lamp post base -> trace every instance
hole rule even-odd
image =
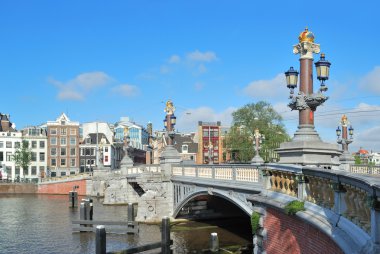
[[[160,157],[160,164],[180,163],[182,161],[181,157],[179,153],[174,147],[173,145],[170,145],[166,146]]]
[[[258,155],[256,155],[253,159],[252,157],[251,164],[252,165],[260,165],[264,164],[264,160]]]

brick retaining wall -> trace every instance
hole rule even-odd
[[[33,194],[37,192],[37,186],[36,184],[16,183],[1,183],[0,186],[0,193],[5,194]]]
[[[73,190],[73,186],[79,186],[79,189],[75,189],[78,193],[78,195],[86,195],[86,179],[82,179],[78,180],[68,180],[57,182],[45,182],[38,185],[38,194],[61,194],[68,195],[69,192]]]
[[[271,208],[267,208],[267,214],[264,221],[264,228],[267,229],[267,238],[264,242],[264,250],[266,250],[267,254],[286,254],[290,253],[295,254],[301,253],[316,254],[324,253],[329,254],[336,254],[343,253],[341,249],[336,245],[334,241],[318,229],[294,216],[290,216]]]

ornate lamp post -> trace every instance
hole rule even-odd
[[[299,43],[293,46],[293,54],[300,54],[300,72],[291,67],[285,74],[287,86],[290,90],[290,101],[288,105],[292,110],[299,110],[299,123],[298,128],[291,142],[282,143],[277,151],[280,156],[280,163],[310,165],[329,165],[328,167],[334,166],[339,164],[337,158],[340,154],[338,146],[322,142],[318,134],[314,129],[314,113],[319,105],[320,106],[329,98],[323,94],[328,89],[325,83],[329,78],[329,71],[331,63],[326,60],[324,54],[321,54],[319,62],[315,62],[317,78],[321,83],[318,91],[314,94],[313,87],[313,54],[319,54],[321,45],[314,43],[314,34],[306,28],[298,37]],[[296,95],[294,91],[298,83],[298,76],[300,75],[299,90]]]
[[[254,141],[253,139],[253,144],[255,151],[255,155],[253,159],[251,160],[251,164],[260,164],[264,163],[264,160],[260,157],[259,152],[261,149],[261,145],[264,140],[265,140],[265,136],[258,131],[260,130],[256,128],[254,133],[253,135]]]
[[[166,115],[164,120],[164,124],[168,137],[169,137],[168,144],[163,152],[160,157],[160,162],[161,164],[168,163],[178,163],[182,160],[177,150],[173,147],[174,142],[173,142],[175,134],[174,127],[176,123],[176,118],[174,114],[175,108],[172,101],[168,100],[166,103],[166,108],[165,106],[164,112],[166,112]]]
[[[129,151],[130,137],[129,135],[128,135],[124,137],[124,142],[123,147],[124,155],[121,161],[120,162],[120,167],[121,169],[134,166],[133,165],[133,160],[131,159]]]
[[[337,143],[342,145],[342,149],[343,153],[340,157],[340,160],[342,164],[352,164],[354,161],[354,159],[348,150],[348,145],[353,142],[353,134],[354,130],[351,124],[348,128],[349,123],[346,115],[343,115],[341,119],[340,126],[337,127],[336,131],[337,139]]]
[[[208,154],[209,160],[208,164],[213,164],[213,156],[214,150],[211,140],[209,140],[208,150]]]

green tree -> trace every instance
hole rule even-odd
[[[13,161],[14,161],[16,166],[18,166],[23,169],[23,174],[25,179],[25,175],[27,175],[28,168],[31,162],[32,153],[30,147],[29,149],[29,145],[28,141],[24,140],[22,140],[20,147],[16,148],[16,150],[14,154],[12,156]]]
[[[360,157],[361,156],[355,155],[354,158],[355,161],[353,162],[357,165],[363,164]]]
[[[271,104],[263,101],[260,101],[256,103],[251,103],[246,105],[232,113],[233,119],[232,126],[226,138],[226,147],[233,157],[232,159],[243,162],[248,162],[254,157],[253,139],[253,135],[256,128],[265,136],[265,139],[261,146],[260,155],[266,162],[270,162],[276,160],[279,156],[275,153],[274,149],[278,148],[281,143],[290,139],[289,135],[287,134],[283,124],[281,115],[274,110]]]

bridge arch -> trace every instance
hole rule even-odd
[[[173,213],[173,217],[176,218],[180,212],[182,208],[192,200],[197,197],[204,196],[214,196],[219,197],[233,204],[240,209],[249,216],[251,215],[253,211],[252,204],[246,199],[246,195],[239,193],[237,193],[230,191],[215,189],[212,190],[204,188],[206,189],[197,190],[189,193],[180,199],[178,203],[175,202],[175,205]]]

